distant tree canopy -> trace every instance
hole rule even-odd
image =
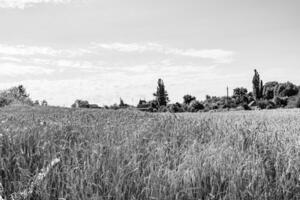
[[[119,108],[125,108],[129,107],[129,105],[125,103],[124,102],[122,98],[120,98]]]
[[[281,83],[277,85],[274,89],[274,92],[275,96],[282,97],[286,97],[286,96],[288,97],[298,94],[299,90],[297,86],[290,82],[285,82],[287,83]]]
[[[48,106],[48,102],[45,100],[44,100],[41,102],[41,106]]]
[[[37,99],[35,102],[34,100],[34,105],[37,106],[41,105],[40,104],[40,103]]]
[[[89,102],[85,100],[83,100],[77,99],[72,105],[71,107],[74,108],[89,108]]]
[[[279,83],[276,81],[273,81],[265,83],[264,87],[263,88],[263,98],[268,100],[273,99],[275,95],[274,94],[275,89],[276,87]]]
[[[206,111],[228,109],[232,108],[237,110],[242,109],[246,110],[259,108],[264,109],[270,109],[282,107],[291,108],[300,107],[300,95],[299,93],[300,87],[290,82],[280,83],[276,81],[267,82],[264,85],[257,70],[255,68],[252,83],[253,91],[248,93],[247,89],[243,87],[238,87],[233,90],[233,96],[221,96],[221,97],[206,95],[205,100],[199,102],[194,95],[193,97],[190,93],[183,96],[183,103],[169,103],[169,97],[162,79],[158,79],[156,92],[153,94],[155,99],[148,101],[142,100],[141,99],[137,106],[138,110],[153,112],[197,112],[202,110]],[[29,95],[23,85],[19,85],[0,92],[0,107],[6,106],[12,104],[24,104],[33,106],[36,105],[47,106],[48,104],[46,100],[33,102],[29,97]],[[90,104],[88,101],[77,99],[71,106],[75,108],[102,108],[95,104]],[[108,109],[118,109],[131,107],[124,102],[122,98],[120,98],[120,104],[115,103],[111,106],[104,106]]]
[[[188,95],[183,96],[183,103],[189,105],[193,100],[197,100],[195,99],[197,98],[191,95],[187,94]]]
[[[20,86],[13,87],[3,91],[0,94],[0,107],[1,107],[12,104],[13,103],[21,104],[34,105],[33,101],[29,98],[29,94],[27,93],[25,87],[22,85],[18,85]]]
[[[192,100],[189,105],[188,110],[190,112],[197,112],[204,109],[204,105],[203,104],[196,100]]]
[[[240,87],[239,88],[235,88],[233,91],[233,96],[236,97],[242,97],[247,95],[248,91],[246,88]]]
[[[158,82],[157,90],[156,93],[152,94],[156,97],[156,101],[158,102],[159,107],[164,106],[166,106],[169,101],[168,94],[165,88],[165,87],[164,83],[162,79],[159,79]]]
[[[235,88],[233,91],[233,97],[236,101],[236,104],[247,103],[248,103],[249,99],[248,98],[248,91],[247,89],[243,87],[238,87],[240,88]]]

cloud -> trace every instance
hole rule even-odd
[[[80,56],[82,55],[92,53],[87,49],[81,49],[83,48],[77,49],[57,49],[49,47],[41,46],[36,46],[16,45],[14,46],[10,45],[0,44],[0,55],[11,56],[62,56],[73,57]]]
[[[220,49],[186,49],[174,48],[156,43],[147,43],[143,44],[133,43],[111,43],[109,44],[97,44],[93,45],[97,48],[100,48],[117,51],[122,52],[136,52],[140,53],[149,52],[154,52],[169,55],[182,56],[200,58],[206,59],[210,59],[217,63],[229,63],[233,61],[234,52]]]
[[[21,75],[37,75],[50,74],[54,72],[54,70],[47,68],[40,67],[36,66],[25,65],[21,65],[14,63],[7,62],[5,63],[1,63],[0,68],[0,76],[8,76],[13,77]]]
[[[46,3],[59,4],[65,3],[69,3],[73,0],[0,0],[0,8],[10,8],[25,9],[27,7],[31,7],[35,5],[36,4]]]

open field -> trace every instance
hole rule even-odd
[[[69,109],[46,107],[21,107],[15,106],[0,109],[0,182],[3,186],[3,193],[0,187],[0,195],[7,198],[13,194],[17,198],[35,183],[40,172],[48,172],[34,185],[33,190],[27,197],[33,199],[133,199],[231,199],[300,199],[300,110],[287,110],[186,114],[158,114],[144,113],[132,110],[101,110]],[[45,169],[55,158],[59,162],[46,170]]]

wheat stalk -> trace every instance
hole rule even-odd
[[[43,168],[41,172],[35,176],[35,177],[29,188],[26,189],[21,192],[15,193],[11,195],[11,199],[14,200],[26,199],[32,195],[36,186],[40,185],[46,176],[47,176],[51,169],[61,161],[59,158],[54,158],[56,159],[52,160],[50,164],[45,168]],[[2,200],[1,197],[0,200]]]

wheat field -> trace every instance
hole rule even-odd
[[[96,110],[43,107],[12,106],[0,109],[0,199],[58,199],[62,200],[87,199],[131,200],[192,199],[198,200],[279,199],[300,199],[300,110],[247,111],[216,113],[175,114],[165,113],[145,113],[134,110]]]

